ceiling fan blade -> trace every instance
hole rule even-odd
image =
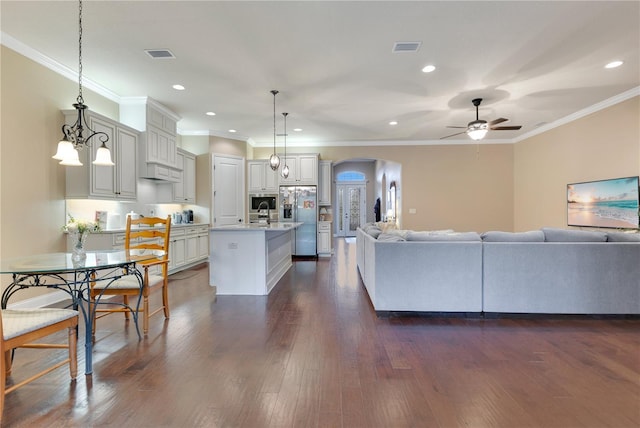
[[[489,129],[494,130],[517,130],[521,129],[522,126],[501,126],[499,127],[492,127]]]
[[[466,131],[461,132],[457,133],[442,137],[439,138],[442,139],[443,139],[458,135],[466,133]]]
[[[509,119],[503,118],[498,118],[489,122],[488,123],[488,124],[490,127],[497,124],[507,121]]]
[[[463,129],[467,129],[467,126],[447,126],[447,128],[452,128]]]

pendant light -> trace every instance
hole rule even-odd
[[[274,98],[273,103],[273,137],[274,135],[273,142],[274,140],[273,154],[271,155],[269,160],[271,169],[275,171],[279,168],[280,164],[280,159],[276,152],[276,96],[280,91],[274,90],[269,91],[272,93]]]
[[[289,168],[287,164],[286,163],[287,159],[286,146],[287,131],[286,130],[286,121],[288,114],[287,112],[283,112],[282,114],[284,117],[284,166],[282,169],[281,174],[284,179],[288,178],[289,174]]]
[[[79,94],[73,106],[76,110],[78,115],[76,122],[72,125],[63,124],[62,129],[63,136],[52,159],[60,160],[60,164],[68,166],[83,166],[79,159],[78,150],[82,149],[90,146],[92,137],[97,137],[101,144],[96,153],[96,157],[92,164],[106,166],[113,166],[110,152],[106,145],[109,138],[107,134],[103,132],[96,132],[91,129],[86,121],[85,112],[88,108],[84,103],[82,92],[82,0],[79,0],[79,59],[78,76]]]

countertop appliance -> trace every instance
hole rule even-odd
[[[292,241],[292,254],[295,256],[317,256],[317,249],[316,245],[317,235],[317,190],[316,186],[281,186],[279,194],[280,201],[279,216],[279,222],[302,222],[302,225],[291,232],[294,234]]]
[[[278,222],[278,208],[277,204],[278,198],[278,194],[249,194],[249,223],[269,222],[272,223]]]

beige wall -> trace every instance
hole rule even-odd
[[[566,210],[566,184],[578,182],[640,175],[640,97],[636,97],[526,140],[515,145],[514,170],[514,228],[518,231],[534,229],[544,226],[567,227]]]
[[[1,233],[0,254],[2,258],[20,256],[36,253],[63,251],[67,246],[60,229],[65,222],[65,209],[64,204],[65,182],[64,167],[51,158],[62,134],[60,130],[64,120],[61,110],[72,109],[78,93],[77,83],[59,75],[3,46],[1,50],[1,92],[2,115],[0,121],[0,229]],[[117,104],[93,93],[85,88],[83,92],[85,102],[91,109],[109,117],[117,119],[119,114]],[[35,289],[22,292],[20,297],[39,293]],[[3,285],[9,282],[5,275],[1,280]]]
[[[402,198],[401,211],[402,227],[409,229],[434,229],[453,228],[460,231],[475,230],[480,231],[496,229],[513,230],[513,145],[484,145],[428,146],[373,146],[305,148],[287,147],[290,153],[319,152],[321,158],[336,161],[355,159],[376,159],[395,162],[402,166],[401,187],[397,188]],[[254,158],[267,158],[271,153],[270,148],[254,148]],[[409,209],[416,209],[416,214],[409,214]]]

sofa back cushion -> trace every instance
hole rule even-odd
[[[409,231],[406,237],[407,241],[473,241],[481,241],[480,235],[476,232],[446,233],[417,232],[413,231]]]
[[[551,228],[542,228],[546,242],[607,242],[607,234],[603,232],[590,231],[574,230]]]
[[[536,231],[518,232],[517,233],[498,231],[491,231],[485,232],[480,236],[484,242],[545,242],[545,234],[540,230],[534,230]]]
[[[629,233],[611,232],[607,232],[608,242],[640,242],[640,233]]]
[[[381,242],[399,242],[407,240],[400,234],[383,232],[378,236],[377,240]]]

